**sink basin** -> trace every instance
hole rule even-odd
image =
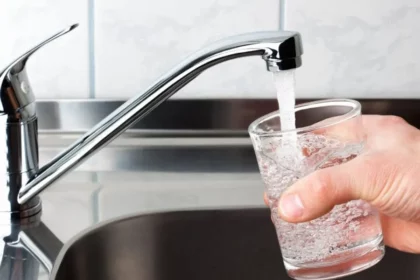
[[[186,211],[139,215],[108,222],[82,233],[67,244],[60,253],[52,273],[52,278],[57,280],[92,279],[108,280],[112,279],[177,280],[221,280],[290,279],[285,272],[279,247],[268,209],[241,209]],[[393,279],[416,280],[420,279],[420,255],[407,254],[387,248],[386,256],[378,265],[361,273],[345,278],[351,280]]]

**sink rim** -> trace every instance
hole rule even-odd
[[[150,211],[144,211],[132,213],[116,217],[106,220],[97,223],[93,225],[86,228],[75,235],[66,242],[61,249],[57,256],[50,274],[49,279],[56,279],[57,274],[66,254],[72,247],[75,244],[85,236],[88,234],[93,233],[107,226],[118,223],[136,219],[142,217],[149,217],[162,215],[169,214],[188,214],[194,212],[229,212],[245,210],[265,210],[269,211],[267,207],[263,206],[258,207],[254,205],[243,205],[239,206],[235,205],[234,206],[212,207],[188,208],[180,210],[172,210]]]
[[[113,242],[115,246],[119,247],[118,239],[115,239],[111,232],[119,228],[123,229],[127,226],[131,227],[130,223],[137,224],[137,229],[143,233],[141,226],[144,222],[141,218],[145,218],[145,221],[155,219],[165,221],[169,220],[172,228],[172,221],[179,221],[181,226],[185,226],[185,222],[199,218],[200,220],[205,222],[208,216],[214,221],[222,215],[226,215],[235,219],[239,216],[239,219],[246,218],[248,214],[256,213],[260,219],[265,212],[269,216],[270,210],[266,207],[243,207],[234,206],[230,207],[212,207],[171,211],[160,211],[140,212],[123,215],[102,222],[87,228],[76,235],[63,246],[57,257],[48,279],[56,279],[59,277],[67,275],[66,271],[68,267],[64,266],[70,259],[70,269],[73,265],[74,260],[79,261],[78,251],[84,253],[91,257],[90,252],[91,248],[95,252],[101,252],[103,247],[101,242],[96,242],[96,234],[101,235],[102,233],[97,231],[104,230],[108,237],[117,241],[117,243]],[[375,275],[388,275],[381,272],[384,268],[389,273],[395,273],[392,271],[386,269],[392,264],[395,268],[396,273],[404,272],[408,277],[403,279],[417,279],[420,274],[418,263],[420,260],[420,255],[409,254],[387,247],[387,254],[383,261],[378,265],[368,270],[363,274],[351,279],[377,279],[370,276]],[[84,246],[85,241],[91,242],[93,239],[96,244],[94,247]],[[85,259],[80,265],[75,265],[74,268],[80,267],[82,269],[88,259],[86,259],[82,256],[81,260]],[[269,246],[274,249],[274,242]],[[76,246],[75,250],[71,250],[72,246]],[[133,252],[136,252],[138,248],[136,247]],[[211,217],[213,214],[219,217]],[[85,236],[88,240],[82,240]],[[101,250],[95,251],[95,247]],[[106,229],[107,226],[114,227]],[[408,264],[410,269],[406,270]],[[66,277],[65,279],[75,279]],[[268,219],[265,226],[268,225]],[[148,226],[144,232],[147,232]],[[277,261],[275,266],[278,267]],[[252,235],[253,239],[256,236]],[[66,274],[63,274],[63,269]],[[131,235],[129,238],[133,238]],[[224,220],[222,216],[222,221]]]

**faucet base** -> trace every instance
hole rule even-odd
[[[8,221],[15,221],[25,219],[36,215],[40,213],[42,209],[42,205],[40,197],[36,197],[30,201],[25,204],[21,205],[20,204],[18,209],[10,210],[11,211],[0,210],[0,223],[4,224]]]

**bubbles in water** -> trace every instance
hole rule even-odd
[[[331,212],[322,217],[306,223],[290,224],[280,219],[277,214],[277,201],[283,192],[302,176],[317,169],[326,168],[344,163],[357,156],[361,151],[361,145],[353,145],[341,143],[337,140],[327,138],[321,135],[307,134],[297,136],[297,147],[307,151],[302,155],[291,157],[283,156],[284,147],[281,142],[283,138],[272,138],[265,141],[271,141],[270,148],[261,153],[257,152],[258,161],[268,197],[272,215],[272,219],[275,225],[283,256],[291,264],[298,265],[306,263],[322,261],[332,256],[338,255],[362,243],[375,239],[380,233],[380,225],[377,219],[372,218],[374,211],[369,204],[363,201],[353,201],[340,205],[335,206]]]
[[[333,256],[338,256],[352,249],[361,244],[365,244],[376,238],[381,233],[379,221],[372,218],[374,210],[364,201],[353,201],[340,205],[335,206],[331,212],[319,218],[309,222],[296,224],[291,224],[281,220],[278,216],[277,202],[282,193],[298,179],[318,169],[330,167],[347,162],[357,156],[362,148],[362,144],[355,144],[343,143],[335,139],[327,138],[323,135],[307,134],[297,135],[294,131],[278,136],[254,139],[254,145],[257,155],[258,162],[269,200],[269,205],[284,259],[289,263],[297,266],[315,262],[321,262]],[[295,110],[295,69],[274,73],[274,82],[276,87],[279,106],[279,117],[282,131],[296,129]]]

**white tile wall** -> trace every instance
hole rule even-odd
[[[285,29],[296,30],[302,33],[304,49],[303,67],[298,69],[297,80],[297,95],[303,97],[346,97],[385,98],[389,97],[420,98],[420,2],[416,0],[368,0],[337,1],[323,0],[286,0],[285,19]]]
[[[266,0],[254,1],[232,0],[159,0],[155,1],[139,0],[76,0],[72,1],[62,0],[0,0],[2,14],[0,18],[0,36],[2,40],[0,54],[0,68],[33,46],[69,24],[79,21],[80,27],[42,49],[29,61],[28,70],[32,84],[38,98],[88,98],[94,93],[97,98],[125,99],[141,92],[157,78],[175,65],[184,57],[206,44],[223,37],[245,32],[278,29],[282,21],[285,28],[302,32],[305,51],[303,65],[298,71],[297,92],[298,97],[366,97],[377,98],[395,97],[418,98],[420,85],[420,36],[420,2],[416,0],[355,0],[351,1],[307,0]],[[260,97],[271,98],[275,96],[270,74],[266,72],[259,58],[247,58],[219,65],[204,73],[173,98],[193,97],[204,98]],[[94,57],[89,57],[89,50],[94,50]],[[287,3],[283,10],[280,6],[281,2]]]
[[[264,30],[275,30],[279,28],[279,0],[244,1],[240,0],[159,0],[155,1],[137,0],[102,0],[96,2],[95,13],[96,89],[98,98],[128,98],[144,90],[155,80],[178,63],[185,57],[205,44],[224,37],[246,32]],[[270,74],[265,71],[265,66],[259,57],[234,61],[215,67],[204,73],[173,98],[192,97],[275,97]]]
[[[65,0],[0,0],[1,11],[0,22],[0,36],[1,40],[0,57],[0,71],[15,59],[42,41],[73,23],[77,22],[81,24],[77,29],[39,50],[28,62],[28,75],[37,98],[88,98],[88,47],[87,0],[75,0],[71,1]]]

